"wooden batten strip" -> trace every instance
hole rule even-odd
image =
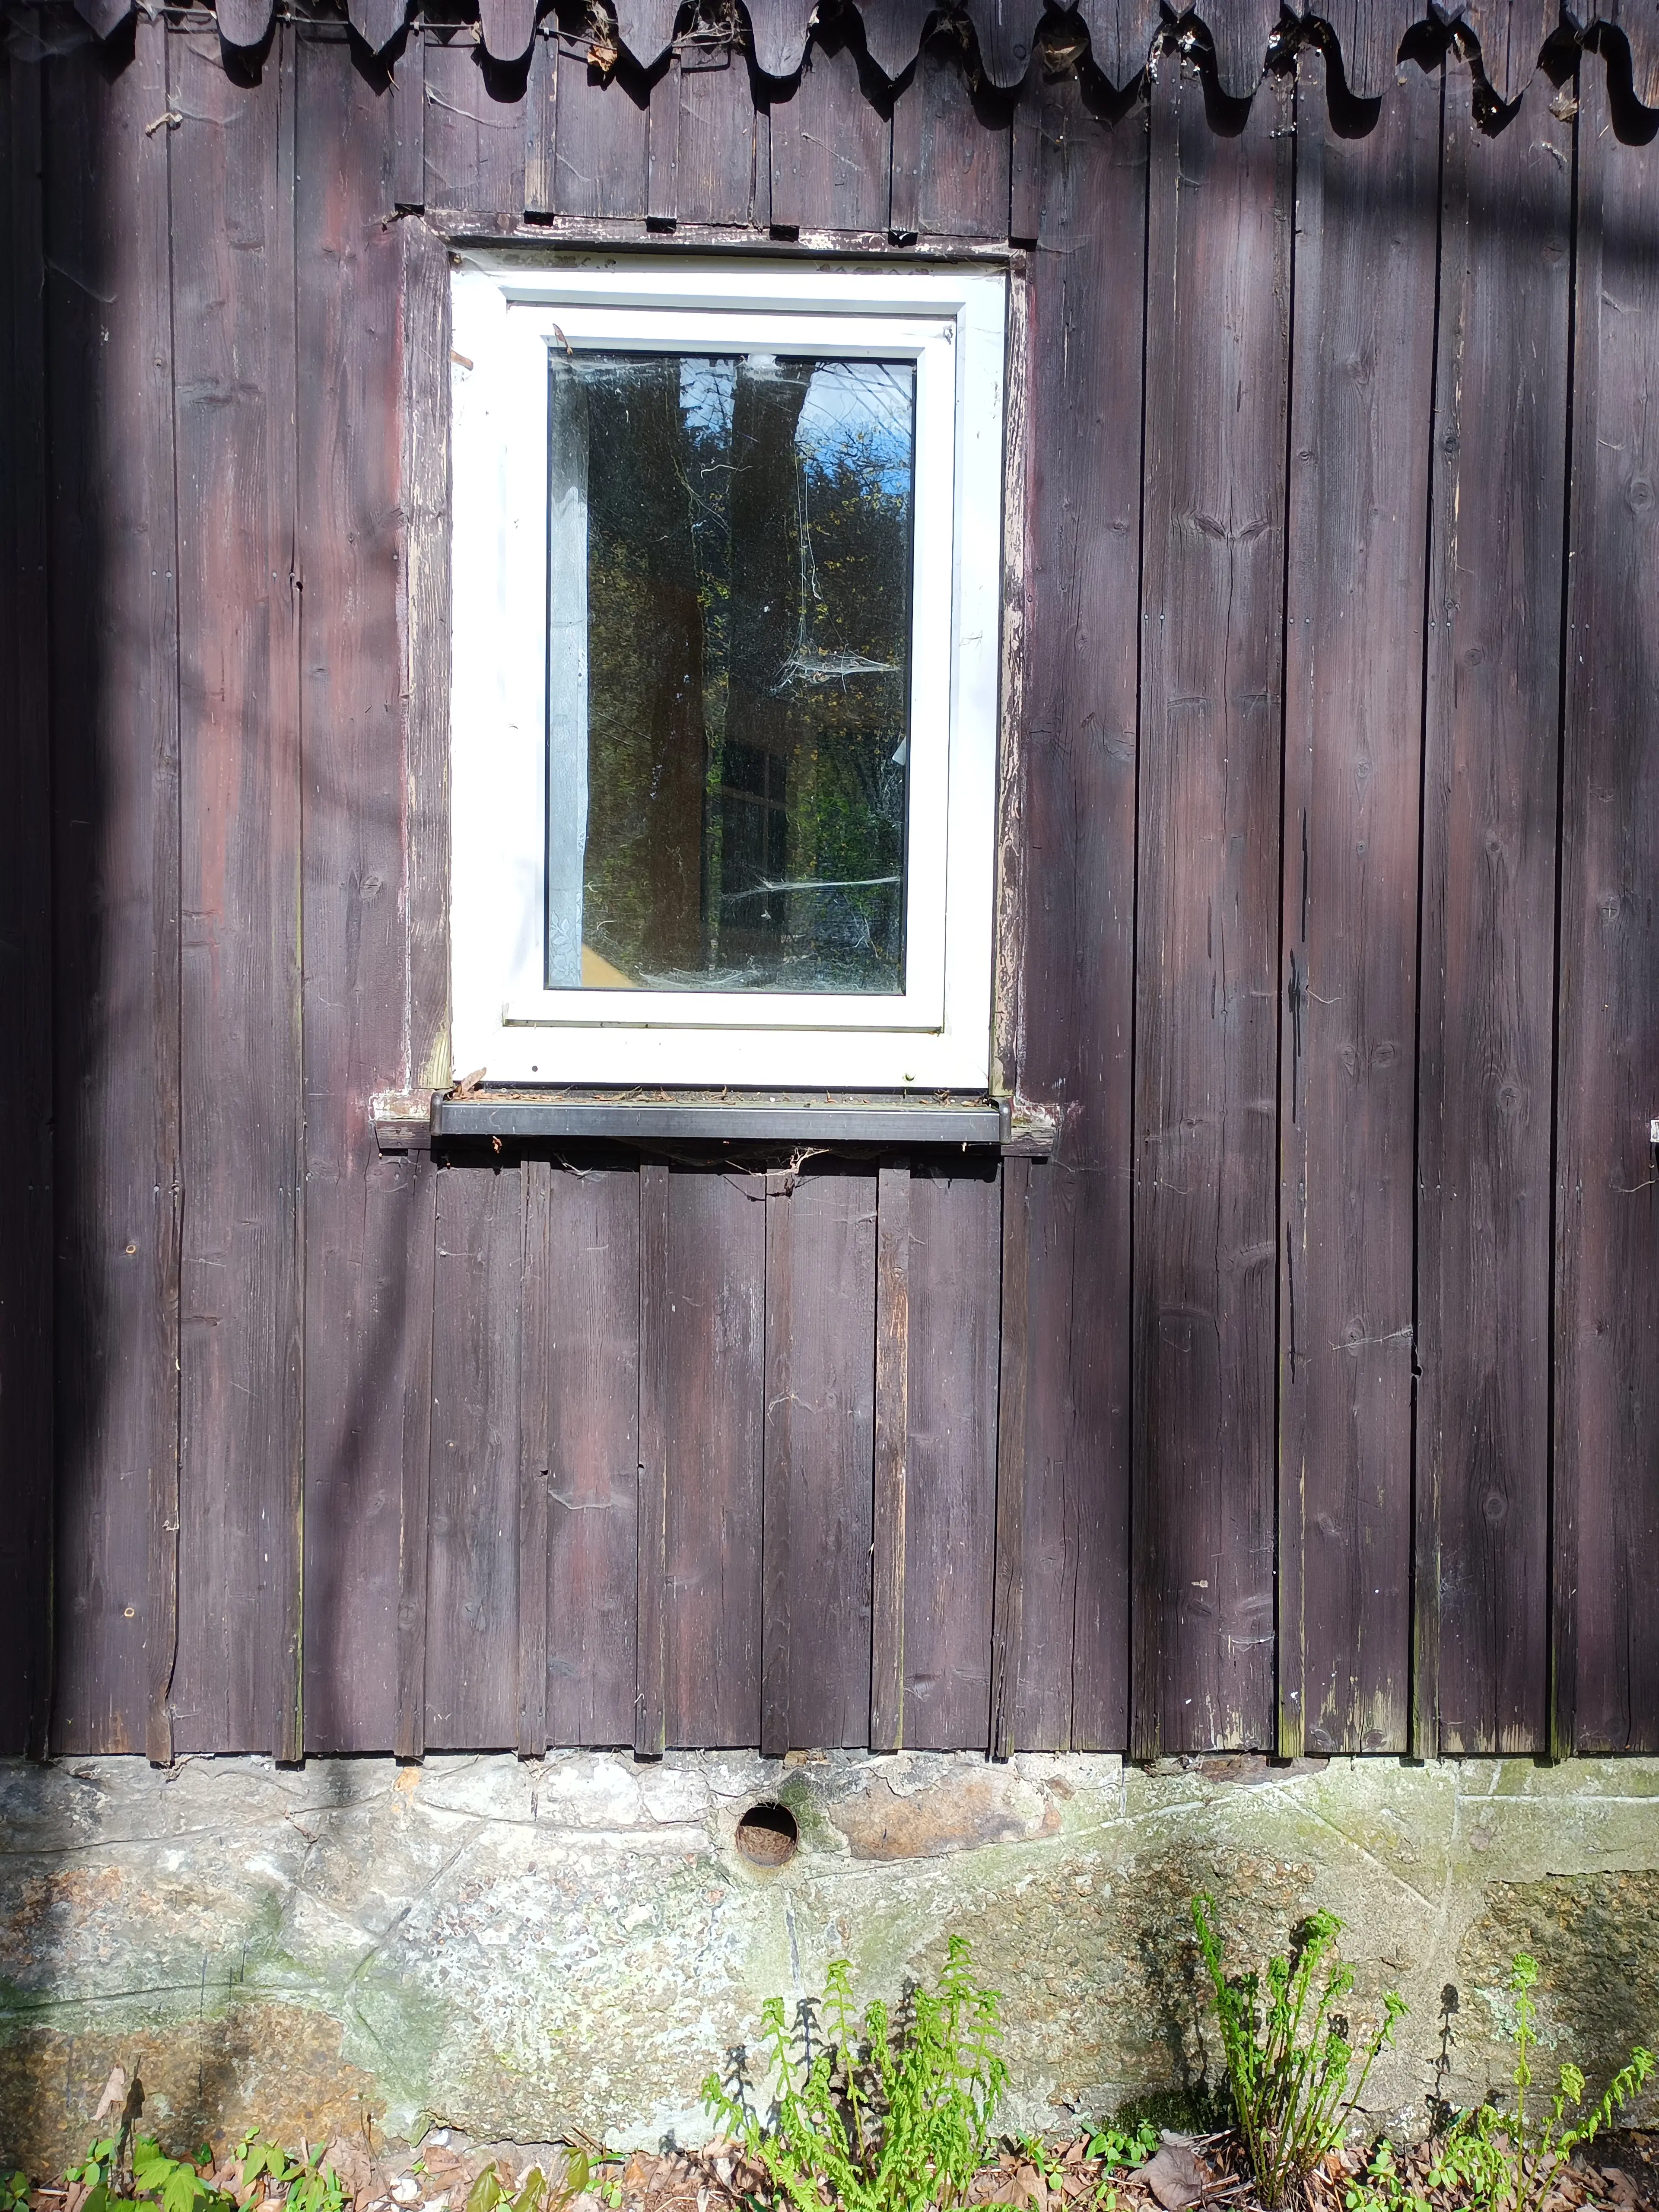
[[[392,198],[395,208],[405,210],[420,210],[425,204],[425,35],[418,24],[410,30],[404,52],[399,57],[392,76],[393,130]]]
[[[666,1718],[666,1553],[668,1439],[672,1415],[669,1297],[671,1174],[665,1163],[645,1162],[639,1170],[640,1355],[639,1368],[636,1650],[635,1749],[641,1755],[659,1756],[665,1749]]]
[[[881,1166],[878,1177],[875,1346],[874,1472],[870,1749],[895,1752],[902,1747],[904,1692],[904,1599],[909,1352],[908,1274],[910,1230],[910,1168],[908,1162]]]
[[[526,91],[525,210],[528,216],[551,216],[557,210],[557,183],[556,166],[556,103],[558,78],[556,45],[552,35],[537,35],[532,52]]]

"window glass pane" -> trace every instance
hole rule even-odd
[[[550,356],[549,753],[547,975],[548,987],[895,994],[903,990],[915,384],[912,362],[560,352]]]

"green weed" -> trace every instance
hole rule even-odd
[[[498,2208],[506,2208],[506,2212],[561,2212],[589,2187],[592,2172],[586,2152],[576,2148],[567,2154],[562,2177],[556,2185],[533,2166],[514,2192],[503,2185],[494,2165],[488,2166],[474,2183],[466,2199],[466,2212],[498,2212]]]
[[[1516,1954],[1512,1963],[1510,1994],[1514,2001],[1516,2063],[1510,2076],[1516,2092],[1513,2111],[1503,2113],[1489,2103],[1460,2116],[1432,2148],[1424,2185],[1430,2192],[1451,2191],[1465,2198],[1472,2212],[1538,2212],[1575,2150],[1609,2127],[1620,2109],[1640,2093],[1655,2068],[1654,2054],[1638,2045],[1598,2103],[1579,2119],[1569,2119],[1583,2105],[1585,2079],[1577,2066],[1565,2063],[1559,2068],[1556,2092],[1541,2116],[1528,2115],[1528,2093],[1534,2084],[1532,2057],[1537,2033],[1537,1962],[1528,1954]],[[1390,2143],[1385,2139],[1377,2145],[1365,2174],[1346,2194],[1349,2212],[1429,2212],[1425,2197],[1409,2187]]]
[[[1092,2136],[1087,2145],[1087,2157],[1102,2160],[1104,2172],[1133,2169],[1146,2163],[1158,2150],[1160,2140],[1159,2130],[1148,2120],[1142,2120],[1131,2127],[1113,2124]]]
[[[772,2114],[764,2125],[748,2104],[740,2076],[733,2096],[713,2074],[703,2085],[704,2105],[769,2179],[775,2198],[800,2212],[917,2212],[957,2204],[990,2148],[992,2120],[1007,2078],[1006,2067],[993,2048],[1000,2033],[997,1994],[974,1983],[967,1942],[952,1936],[937,1990],[915,1989],[895,2019],[879,1999],[854,2016],[848,1960],[837,1960],[829,1969],[820,2040],[811,2050],[812,2021],[803,2008],[805,2049],[798,2058],[781,1997],[763,2008],[763,2041],[778,2081]]]
[[[1341,2141],[1370,2070],[1407,2008],[1396,1992],[1384,1996],[1382,2019],[1370,2041],[1355,2049],[1346,2020],[1334,2008],[1352,1988],[1352,1971],[1334,1954],[1341,1923],[1328,1912],[1316,1911],[1304,1923],[1288,1955],[1270,1960],[1264,1973],[1226,1974],[1213,1898],[1200,1894],[1192,1901],[1193,1922],[1214,1990],[1225,2062],[1240,2132],[1264,2204],[1280,2208],[1322,2157]]]

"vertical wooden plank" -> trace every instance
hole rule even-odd
[[[917,63],[915,78],[905,98],[921,102],[915,228],[923,235],[991,239],[1006,237],[1009,219],[1011,129],[1004,104],[974,94],[967,81],[964,49],[959,37],[945,33],[928,41]]]
[[[905,1667],[904,1630],[909,1370],[909,1270],[911,1176],[908,1162],[882,1165],[878,1171],[874,1354],[872,1656],[869,1747],[873,1751],[897,1751],[903,1744]]]
[[[927,102],[920,59],[908,81],[900,88],[892,109],[890,130],[890,161],[888,225],[890,237],[896,241],[914,240],[921,223],[921,187]]]
[[[643,218],[647,209],[648,100],[630,83],[616,82],[589,59],[586,40],[562,35],[556,66],[557,133],[556,149],[556,212],[576,217]]]
[[[757,141],[761,123],[741,50],[725,49],[723,67],[696,66],[707,57],[689,51],[678,64],[678,111],[676,213],[679,222],[709,226],[746,226],[755,219]],[[653,108],[662,101],[670,87],[659,86]]]
[[[43,823],[45,734],[21,699],[6,766],[17,782],[3,809],[7,823],[42,841],[4,871],[10,895],[44,902],[5,932],[16,951],[36,932],[40,966],[6,998],[24,1017],[15,1053],[23,1071],[41,1043],[38,996],[50,979],[55,1069],[17,1109],[20,1219],[13,1264],[30,1254],[29,1201],[47,1195],[31,1120],[56,1094],[57,1306],[36,1286],[40,1364],[7,1394],[35,1468],[15,1471],[21,1530],[37,1551],[42,1536],[32,1493],[49,1475],[48,1438],[29,1407],[58,1364],[56,1574],[40,1554],[12,1617],[35,1622],[53,1588],[59,1595],[52,1734],[55,1749],[171,1752],[165,1699],[173,1651],[177,1453],[178,793],[167,153],[142,127],[167,100],[162,27],[137,25],[131,64],[112,77],[89,46],[16,73],[37,97],[45,79],[46,371],[66,434],[52,445],[49,578],[26,571],[16,584],[16,611],[51,610],[52,830]],[[40,337],[39,283],[11,327],[20,345]],[[7,539],[26,562],[33,533],[21,514]],[[15,155],[40,161],[40,129],[19,131]],[[33,1222],[35,1261],[45,1262],[51,1233],[42,1208]],[[27,422],[31,395],[18,390],[8,419]],[[46,904],[48,855],[57,894],[55,917]],[[33,1651],[18,1680],[44,1680]]]
[[[1420,1650],[1419,1748],[1453,1753],[1540,1750],[1547,1739],[1551,1326],[1551,1192],[1556,853],[1573,129],[1550,110],[1554,88],[1539,77],[1510,125],[1494,137],[1472,127],[1470,78],[1458,70],[1447,85],[1425,768],[1419,1139],[1419,1619],[1431,1630],[1437,1590],[1438,1669]]]
[[[1405,1752],[1409,1740],[1417,896],[1429,438],[1433,390],[1441,82],[1409,64],[1368,136],[1340,136],[1328,120],[1325,59],[1310,48],[1298,60],[1296,325],[1291,399],[1282,942],[1285,963],[1280,1074],[1280,1430],[1279,1742],[1282,1753]]]
[[[638,1176],[639,1362],[636,1644],[635,1747],[641,1755],[660,1756],[666,1744],[667,1539],[669,1460],[676,1414],[671,1394],[672,1373],[670,1172],[665,1162],[643,1162]]]
[[[665,1673],[667,1742],[678,1746],[721,1747],[757,1744],[761,1728],[762,1524],[766,1217],[764,1178],[739,1173],[678,1171],[671,1176],[668,1292],[669,1382],[673,1417],[667,1452]]]
[[[831,1747],[868,1744],[872,1696],[872,1522],[875,1345],[876,1182],[872,1174],[827,1165],[799,1177],[786,1203],[790,1212],[789,1462],[789,1695],[787,1741],[793,1747]],[[769,1593],[773,1559],[768,1547],[764,1564]],[[769,1415],[776,1393],[769,1376]],[[769,1256],[769,1338],[772,1326]]]
[[[995,1543],[988,1754],[1006,1760],[1017,1747],[1024,1591],[1023,1518],[1026,1488],[1030,1300],[1030,1198],[1032,1176],[1030,1160],[1015,1157],[1004,1163],[1000,1255],[1001,1291],[998,1376]]]
[[[1650,621],[1659,584],[1655,484],[1659,479],[1659,432],[1651,402],[1659,386],[1659,184],[1652,148],[1617,142],[1601,64],[1581,75],[1570,612],[1559,1010],[1554,1534],[1555,1685],[1552,1748],[1559,1754],[1649,1752],[1659,1747],[1659,1610],[1652,1603],[1650,1567],[1659,1546],[1659,1162],[1649,1131],[1659,1107],[1659,673]]]
[[[647,127],[647,178],[646,216],[653,223],[672,226],[678,214],[678,173],[680,136],[679,59],[678,56],[670,60],[665,73],[651,88]]]
[[[8,1627],[0,1682],[0,1752],[46,1753],[52,1655],[53,1328],[52,805],[49,726],[46,332],[43,325],[42,67],[27,49],[36,41],[20,22],[0,47],[0,398],[8,428],[0,445],[0,701],[8,740],[0,749],[0,1000],[8,1009],[8,1039],[0,1082],[9,1138],[0,1208],[0,1479],[9,1504],[0,1534],[0,1598]],[[105,1638],[125,1600],[100,1589]],[[143,1573],[142,1516],[149,1501],[137,1482],[137,1569]],[[99,1272],[121,1275],[106,1231]],[[134,1273],[146,1273],[156,1256],[153,1237]],[[125,317],[118,318],[124,356],[131,342]],[[133,1667],[142,1705],[143,1658]]]
[[[396,97],[359,73],[342,43],[298,35],[298,568],[306,587],[301,603],[306,1181],[306,1698],[307,1749],[319,1753],[384,1751],[394,1741],[397,1704],[397,1618],[409,1369],[425,1364],[429,1318],[407,1301],[411,1238],[427,1247],[431,1233],[407,1162],[380,1159],[371,1115],[374,1095],[406,1086],[404,826],[400,808],[364,804],[364,793],[401,792],[407,776],[400,659],[400,422],[390,403],[400,379],[402,245],[385,218],[392,182]]]
[[[1277,1006],[1284,489],[1289,329],[1291,87],[1276,79],[1259,89],[1243,131],[1226,137],[1208,123],[1200,80],[1184,68],[1163,71],[1153,88],[1150,150],[1146,428],[1138,939],[1134,1245],[1134,1698],[1130,1742],[1137,1754],[1273,1742]]]
[[[641,1540],[641,1176],[634,1170],[561,1168],[551,1178],[548,1245],[550,1468],[547,1729],[549,1741],[560,1745],[629,1745],[634,1743]],[[654,1588],[661,1585],[660,1539],[658,1535]]]
[[[539,1158],[521,1164],[522,1247],[520,1347],[520,1407],[517,1567],[519,1753],[522,1758],[542,1757],[549,1744],[547,1719],[550,1555],[550,1481],[551,1468],[552,1253],[550,1240],[550,1167]]]
[[[429,40],[424,48],[424,160],[426,205],[459,212],[495,215],[515,223],[524,208],[526,181],[526,103],[523,73],[492,64],[471,26],[445,41]]]
[[[477,1750],[513,1747],[518,1739],[518,1519],[520,1455],[520,1315],[524,1239],[519,1171],[464,1164],[438,1173],[434,1289],[433,1402],[425,1673],[425,1747]]]
[[[295,536],[295,41],[281,25],[257,86],[227,77],[216,33],[168,36],[170,106],[184,117],[171,146],[179,543],[181,833],[181,1162],[185,1194],[180,1274],[181,1448],[179,1652],[172,1695],[178,1749],[298,1753],[302,1294],[299,677]]]
[[[1000,1192],[995,1170],[913,1175],[910,1194],[908,1408],[904,1627],[904,1740],[908,1748],[985,1748],[988,1740],[996,1491],[998,1286],[1000,1245]]]
[[[861,93],[855,55],[840,33],[816,31],[798,84],[789,100],[774,103],[770,111],[770,221],[775,228],[878,232],[888,227],[891,124]]]
[[[556,135],[557,51],[551,24],[538,33],[532,47],[526,93],[526,139],[524,204],[526,215],[546,216],[556,211]]]
[[[392,190],[394,207],[409,211],[422,208],[425,198],[425,112],[427,105],[425,72],[426,36],[418,24],[408,32],[404,49],[396,65],[392,86],[394,146]]]
[[[1146,131],[1139,111],[1109,128],[1087,112],[1075,77],[1030,87],[1041,131],[1039,246],[1030,260],[1030,360],[1023,820],[1024,954],[1018,1062],[1020,1088],[1058,1113],[1056,1152],[1030,1190],[1030,1342],[1018,1741],[1028,1747],[1125,1748],[1129,1711],[1130,1168],[1132,1155],[1136,767]]]
[[[765,1179],[764,1412],[761,1551],[763,1581],[760,1749],[763,1757],[781,1757],[791,1747],[791,1492],[794,1480],[791,1450],[793,1254],[793,1175],[786,1169],[768,1170]]]

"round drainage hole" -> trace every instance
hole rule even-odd
[[[793,1857],[799,1846],[799,1829],[795,1818],[785,1806],[772,1802],[753,1805],[740,1819],[736,1832],[737,1850],[753,1864],[769,1867],[781,1866]]]

